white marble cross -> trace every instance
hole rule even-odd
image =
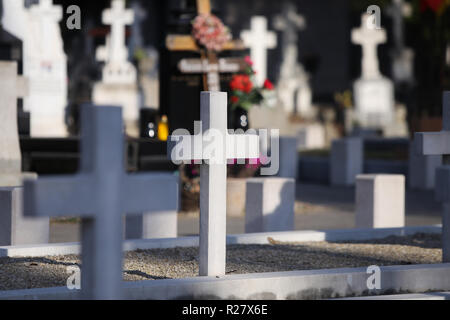
[[[24,212],[26,216],[41,217],[58,217],[77,216],[82,218],[82,289],[83,299],[120,299],[122,295],[122,260],[123,214],[137,214],[148,211],[177,211],[177,203],[168,203],[164,201],[165,195],[178,192],[176,177],[170,174],[126,174],[124,161],[125,157],[124,146],[125,139],[123,131],[122,109],[118,107],[83,105],[81,112],[81,156],[80,171],[78,175],[40,178],[36,181],[24,181]]]
[[[223,92],[201,92],[201,128],[192,136],[184,130],[174,130],[174,135],[169,138],[168,153],[172,161],[189,163],[193,160],[197,163],[201,163],[200,174],[200,251],[199,258],[200,276],[220,276],[225,274],[226,248],[226,192],[227,164],[230,160],[239,159],[259,159],[259,137],[255,134],[229,134],[227,127],[227,94]]]
[[[20,182],[14,182],[20,179],[21,167],[21,154],[19,142],[19,137],[17,121],[17,100],[26,96],[27,92],[27,82],[25,78],[18,76],[18,71],[17,62],[12,62],[0,61],[0,119],[1,123],[0,130],[0,186],[9,186],[13,185],[17,186]]]
[[[125,43],[125,31],[126,25],[132,24],[134,20],[134,12],[130,9],[125,9],[125,0],[112,0],[112,8],[104,11],[102,17],[102,22],[106,25],[111,25],[110,42],[106,49],[108,52],[106,61],[119,63],[127,61],[128,52]]]
[[[450,90],[443,93],[443,105],[442,126],[443,128],[441,132],[436,132],[416,133],[415,135],[414,142],[417,153],[421,155],[443,155],[444,166],[440,167],[436,170],[435,192],[437,200],[443,203],[443,218],[442,224],[443,228],[442,233],[443,257],[443,262],[450,262]]]
[[[41,39],[40,48],[43,55],[45,57],[51,58],[53,49],[55,45],[53,42],[60,37],[58,32],[60,32],[58,27],[55,28],[62,19],[63,17],[63,10],[62,6],[57,5],[53,5],[53,0],[40,0],[39,4],[31,6],[29,10],[31,17],[36,17],[37,22],[38,20],[40,29],[38,33],[41,35]],[[58,33],[52,36],[51,33]]]
[[[303,15],[299,14],[296,9],[295,5],[289,2],[284,4],[282,12],[283,13],[276,16],[274,22],[274,28],[277,30],[283,31],[283,48],[285,48],[290,44],[297,45],[298,37],[298,32],[306,28],[306,21]]]
[[[241,35],[244,45],[250,48],[250,54],[254,64],[254,69],[256,72],[256,82],[259,86],[263,84],[267,77],[267,49],[274,49],[277,45],[277,37],[276,33],[268,30],[267,18],[263,16],[254,16],[251,20],[251,29],[242,32]]]
[[[378,57],[377,52],[377,46],[386,42],[387,40],[386,29],[369,29],[367,21],[371,16],[367,14],[363,14],[361,21],[361,27],[358,29],[352,29],[352,41],[354,44],[358,44],[362,46],[362,79],[375,79],[380,78],[381,74],[380,74]]]

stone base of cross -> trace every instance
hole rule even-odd
[[[122,295],[122,264],[123,214],[141,214],[148,211],[156,212],[177,211],[177,201],[164,201],[167,194],[178,194],[178,179],[171,174],[126,174],[124,162],[125,157],[122,113],[121,108],[86,105],[81,109],[81,154],[80,173],[73,176],[46,177],[33,181],[24,181],[24,215],[35,217],[47,217],[78,216],[82,218],[81,240],[82,244],[82,291],[84,299],[120,299]]]
[[[226,249],[226,193],[227,163],[236,159],[259,159],[259,137],[255,134],[229,134],[227,127],[227,94],[223,92],[201,92],[201,122],[200,130],[193,137],[185,130],[176,130],[173,136],[169,137],[168,144],[168,154],[171,160],[178,164],[195,162],[200,164],[200,247],[199,262],[200,276],[221,276],[225,274]]]
[[[443,93],[443,129],[441,132],[421,133],[416,133],[415,136],[416,153],[423,155],[443,155],[444,166],[437,169],[436,174],[435,190],[437,200],[443,203],[442,222],[443,229],[442,230],[443,262],[450,262],[450,90]]]
[[[18,98],[24,98],[28,92],[28,83],[27,79],[18,75],[18,69],[17,62],[0,61],[0,97],[0,117],[1,121],[0,130],[0,186],[6,187],[7,186],[13,187],[22,185],[22,178],[24,177],[21,171],[21,155],[17,119],[17,104]]]

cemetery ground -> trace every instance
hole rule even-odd
[[[442,256],[440,235],[432,234],[416,234],[408,237],[397,237],[393,236],[382,239],[362,241],[326,242],[311,242],[293,243],[272,241],[271,245],[233,245],[227,246],[227,264],[226,275],[325,269],[366,267],[373,265],[379,266],[425,264],[435,264],[442,263]],[[125,281],[133,281],[190,278],[196,277],[198,273],[198,248],[194,247],[146,250],[139,250],[125,253],[123,276]],[[11,290],[65,286],[68,276],[66,267],[80,264],[80,258],[74,255],[34,258],[0,258],[0,290]]]
[[[402,237],[391,236],[382,239],[358,241],[285,242],[269,239],[270,245],[228,245],[226,274],[231,275],[255,273],[365,267],[373,265],[381,266],[398,265],[433,264],[442,263],[442,248],[440,234],[418,234]],[[297,230],[350,229],[354,227],[354,188],[340,188],[318,185],[298,184],[297,188],[295,224]],[[190,278],[198,276],[198,246],[166,249],[138,250],[124,253],[124,263],[123,276],[125,281],[133,281]],[[67,267],[80,264],[80,258],[76,255],[65,256],[0,258],[0,291],[37,288],[61,287],[66,285],[68,276]],[[409,190],[406,196],[406,226],[434,225],[441,223],[439,204],[434,201],[432,192],[417,191]],[[75,218],[65,220],[53,220],[50,229],[52,242],[61,242],[78,241],[79,226]],[[198,234],[198,212],[185,213],[181,212],[178,219],[179,237]],[[237,234],[244,233],[244,218],[236,217],[227,217],[227,234]]]

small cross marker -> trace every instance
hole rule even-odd
[[[443,257],[443,262],[450,262],[450,90],[443,93],[443,128],[441,132],[416,133],[414,142],[416,147],[416,153],[423,155],[443,155],[444,166],[440,167],[436,170],[436,179],[435,186],[436,198],[443,203],[443,209],[442,224],[443,228],[442,233]]]
[[[24,212],[26,216],[43,217],[57,217],[78,216],[82,218],[82,291],[84,299],[120,299],[122,295],[122,260],[123,214],[137,214],[149,211],[177,211],[177,203],[164,203],[160,200],[168,193],[177,193],[177,179],[171,174],[125,174],[124,169],[124,142],[123,125],[121,108],[85,105],[82,108],[81,121],[82,125],[80,173],[76,175],[41,178],[35,181],[24,181]]]
[[[259,136],[250,134],[241,134],[229,135],[227,127],[227,94],[223,92],[201,92],[201,131],[194,136],[186,134],[180,135],[175,131],[173,136],[169,138],[168,154],[172,161],[192,163],[191,161],[203,161],[200,167],[200,253],[199,257],[200,276],[220,276],[225,274],[226,236],[226,195],[227,161],[237,159],[259,159]]]

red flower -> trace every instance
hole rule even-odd
[[[420,5],[420,9],[422,13],[428,9],[430,9],[436,13],[442,9],[446,1],[444,0],[421,0]]]
[[[236,96],[231,96],[231,102],[234,104],[239,102],[239,98]]]
[[[249,93],[251,92],[253,88],[253,84],[250,79],[248,75],[244,75],[241,74],[233,76],[231,83],[230,81],[230,86],[232,90],[236,90],[246,92],[244,93]]]
[[[268,90],[273,90],[274,88],[274,86],[267,78],[264,83],[264,88]]]

